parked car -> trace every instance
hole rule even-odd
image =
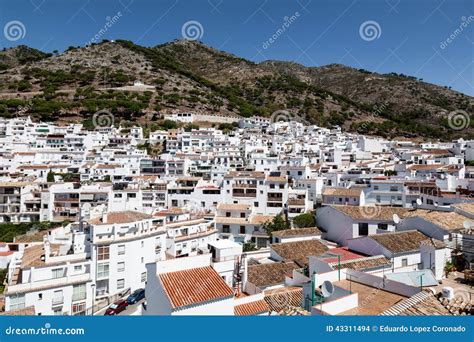
[[[125,310],[128,305],[128,302],[125,300],[121,299],[110,305],[110,306],[106,311],[104,315],[116,315],[121,312]]]
[[[145,298],[145,289],[141,288],[136,290],[131,294],[129,296],[127,299],[128,304],[134,304]]]

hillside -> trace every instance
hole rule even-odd
[[[321,67],[307,67],[291,62],[269,61],[258,64],[212,48],[198,42],[180,40],[150,48],[139,46],[127,41],[106,42],[86,47],[72,47],[61,54],[48,54],[22,46],[0,52],[0,115],[7,117],[18,115],[18,108],[22,108],[19,115],[29,115],[46,120],[77,121],[87,119],[100,108],[112,111],[117,118],[147,124],[158,118],[158,114],[178,110],[250,116],[255,114],[269,116],[276,110],[283,109],[310,122],[325,126],[340,125],[349,130],[391,137],[401,135],[448,139],[458,137],[474,137],[474,124],[462,131],[449,128],[448,113],[459,109],[473,115],[473,98],[447,88],[427,83],[410,76],[394,74],[379,74],[335,64]],[[122,87],[131,85],[135,79],[154,87],[149,91],[138,91]]]

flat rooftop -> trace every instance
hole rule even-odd
[[[341,313],[338,315],[359,315],[363,316],[368,315],[378,315],[390,308],[397,303],[407,298],[403,296],[399,295],[366,285],[347,280],[343,280],[338,282],[334,282],[333,284],[346,290],[350,290],[354,293],[358,293],[358,307],[353,309],[348,310]]]

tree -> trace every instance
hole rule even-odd
[[[290,224],[286,218],[281,214],[279,214],[274,217],[272,221],[269,221],[263,224],[263,229],[265,229],[267,233],[271,236],[274,231],[278,231],[283,230],[290,229]]]
[[[55,176],[54,172],[50,171],[49,173],[48,171],[47,178],[47,182],[54,182],[55,180],[54,176]]]
[[[297,227],[299,228],[314,227],[316,226],[315,218],[313,214],[311,213],[303,213],[293,218],[293,224]]]
[[[243,245],[243,252],[246,252],[253,251],[257,250],[256,245],[254,243],[250,242],[245,242]]]

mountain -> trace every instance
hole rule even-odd
[[[77,121],[90,118],[93,113],[100,109],[111,110],[118,120],[135,121],[145,125],[158,120],[157,112],[164,113],[176,110],[247,116],[256,115],[271,116],[274,111],[285,109],[295,117],[324,126],[340,125],[349,130],[389,137],[400,136],[450,139],[457,137],[474,137],[474,127],[468,123],[473,113],[473,98],[445,87],[430,84],[409,76],[398,74],[380,74],[336,64],[319,67],[307,67],[296,63],[279,61],[252,62],[239,57],[207,46],[197,41],[178,40],[153,47],[143,47],[128,41],[105,42],[85,47],[71,47],[63,53],[47,54],[24,46],[0,51],[0,115],[7,117],[17,115],[20,106],[20,115],[30,115],[46,120]],[[462,130],[452,129],[448,115],[454,111],[464,117],[468,127]],[[153,87],[144,91],[138,91],[130,86],[135,79]]]

